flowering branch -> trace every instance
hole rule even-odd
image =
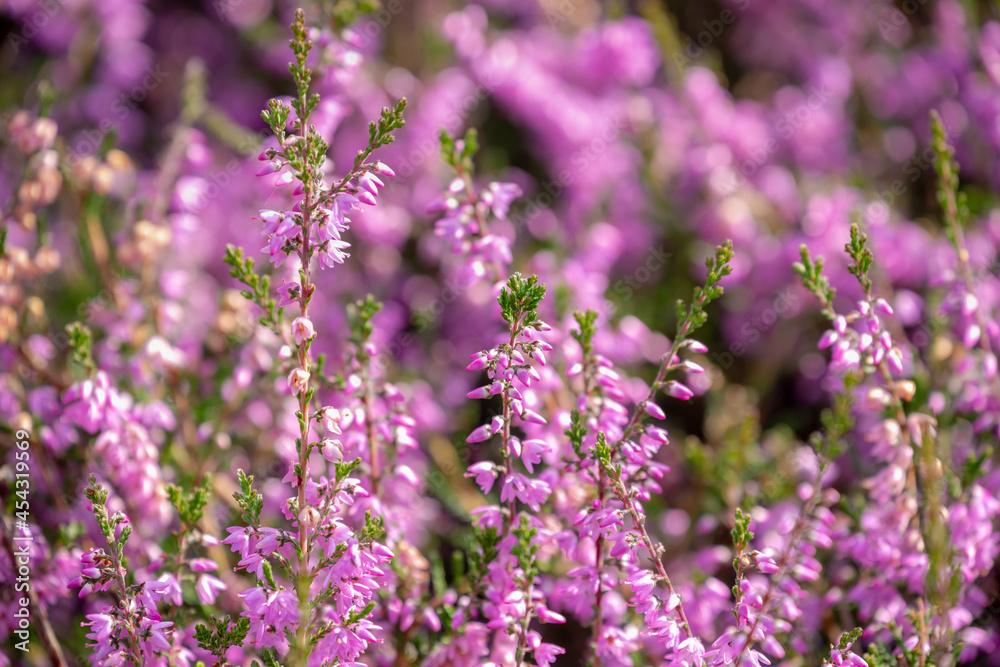
[[[98,527],[110,550],[93,549],[83,554],[81,574],[70,583],[70,587],[80,588],[80,598],[93,591],[106,591],[116,584],[118,601],[117,607],[105,606],[100,613],[88,615],[90,632],[87,636],[93,643],[95,661],[107,660],[111,662],[129,660],[137,667],[147,664],[157,654],[170,650],[174,623],[163,621],[154,604],[166,593],[167,585],[162,582],[149,582],[133,585],[128,585],[124,551],[133,528],[126,515],[120,511],[110,515],[107,509],[108,490],[91,475],[85,492]]]
[[[722,295],[723,289],[718,283],[732,270],[729,264],[733,256],[732,243],[728,241],[717,248],[714,256],[706,261],[707,275],[704,287],[696,287],[691,304],[687,305],[681,300],[677,301],[678,330],[670,350],[662,359],[656,376],[645,398],[639,402],[621,436],[613,445],[609,445],[603,432],[598,435],[595,455],[613,490],[632,518],[633,527],[653,564],[659,581],[665,585],[668,596],[662,607],[662,613],[669,614],[675,612],[680,622],[679,626],[686,639],[694,639],[681,599],[669,577],[662,562],[663,546],[654,544],[645,527],[645,515],[637,504],[633,494],[626,485],[625,470],[620,460],[622,449],[636,450],[638,446],[634,441],[640,437],[654,446],[667,441],[666,433],[659,429],[643,427],[643,421],[646,415],[665,420],[665,413],[655,402],[656,393],[662,389],[669,395],[685,401],[693,396],[693,392],[685,385],[673,380],[665,382],[667,373],[682,368],[692,372],[703,372],[700,366],[691,362],[681,362],[677,354],[685,347],[697,352],[704,352],[707,348],[688,337],[706,322],[705,306]],[[672,629],[661,627],[661,621],[655,621],[656,628],[668,638],[668,646],[673,646]],[[648,615],[659,611],[658,605],[645,605]],[[636,595],[638,599],[645,600],[652,589],[650,585],[642,596]],[[634,591],[636,578],[646,576],[638,572],[632,576]],[[647,460],[633,475],[651,465]],[[647,625],[653,626],[647,616]]]
[[[312,73],[306,63],[312,45],[301,9],[292,24],[294,61],[289,67],[298,92],[289,105],[273,99],[262,115],[276,137],[279,147],[266,149],[259,158],[266,163],[257,176],[276,174],[276,186],[298,182],[294,195],[302,195],[291,211],[260,211],[269,243],[264,249],[278,267],[291,255],[298,259],[298,282],[286,283],[279,290],[282,296],[277,304],[269,297],[267,278],[258,278],[240,252],[230,249],[227,255],[235,275],[253,290],[247,293],[266,313],[261,322],[279,331],[282,307],[297,303],[300,314],[290,323],[290,338],[294,339],[296,364],[288,374],[288,385],[297,400],[297,457],[285,479],[297,489],[297,496],[288,503],[287,514],[297,528],[294,538],[282,531],[259,527],[260,507],[245,475],[240,501],[250,528],[232,528],[226,542],[242,554],[241,566],[256,572],[259,586],[241,595],[250,606],[252,645],[282,653],[291,648],[290,663],[305,666],[313,649],[321,645],[343,660],[355,660],[375,638],[368,618],[375,604],[370,598],[378,587],[373,578],[385,575],[378,567],[393,557],[391,551],[374,541],[382,534],[381,519],[367,518],[363,533],[357,537],[343,524],[336,513],[362,491],[350,474],[361,462],[334,463],[335,477],[313,481],[308,458],[317,444],[311,441],[313,420],[321,422],[327,432],[339,436],[341,415],[335,408],[325,407],[314,414],[311,402],[315,394],[312,344],[317,335],[308,310],[316,289],[311,276],[315,258],[323,269],[345,261],[349,244],[341,238],[350,223],[349,213],[363,204],[375,205],[378,191],[384,184],[377,175],[394,175],[384,164],[365,162],[374,150],[393,141],[392,132],[402,126],[403,99],[392,109],[384,109],[378,123],[371,122],[368,145],[357,153],[352,169],[334,185],[326,186],[323,175],[328,145],[308,120],[320,97],[309,92]],[[271,559],[290,574],[294,583],[294,596],[284,589],[272,575]],[[355,596],[341,584],[345,578],[372,582],[364,595]],[[378,482],[378,464],[374,433],[370,433],[373,488]],[[332,612],[327,605],[330,598],[344,598]],[[342,566],[348,558],[354,571]],[[284,635],[295,637],[292,647]]]
[[[471,127],[462,139],[453,138],[442,128],[440,136],[442,158],[454,171],[456,175],[443,195],[429,205],[429,212],[441,212],[445,215],[435,225],[435,234],[451,240],[453,253],[465,255],[464,271],[469,277],[478,278],[486,275],[488,268],[493,270],[493,280],[501,281],[513,259],[509,239],[489,231],[488,222],[491,213],[497,220],[505,220],[512,202],[521,195],[521,189],[513,183],[490,182],[485,188],[477,189],[473,181],[474,170],[473,159],[478,149],[478,134]]]
[[[936,110],[931,112],[931,123],[935,156],[934,166],[938,176],[937,197],[944,215],[947,235],[956,253],[964,293],[961,298],[960,313],[966,317],[974,314],[974,323],[966,327],[962,340],[964,345],[971,349],[978,344],[986,355],[984,363],[996,365],[996,358],[992,348],[990,328],[976,292],[977,281],[973,278],[969,251],[966,244],[963,228],[969,217],[967,198],[959,189],[958,164],[954,157],[954,150],[949,144],[941,117]],[[995,371],[989,373],[994,397],[1000,401],[1000,374]]]

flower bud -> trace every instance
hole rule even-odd
[[[873,387],[868,393],[865,400],[865,406],[869,409],[875,410],[883,408],[890,402],[891,398],[889,394],[882,387]]]
[[[903,401],[908,402],[912,400],[916,391],[916,384],[911,380],[903,380],[895,383],[895,391]]]
[[[878,298],[875,303],[877,308],[886,315],[890,316],[894,314],[894,312],[892,308],[884,298]]]
[[[682,400],[688,400],[694,396],[693,391],[684,384],[672,380],[666,383],[665,392],[670,396]]]
[[[276,172],[283,166],[281,162],[277,161],[271,161],[264,165],[256,172],[256,177],[265,176]]]
[[[374,166],[374,172],[380,175],[391,177],[395,177],[395,172],[381,161],[377,161]]]
[[[492,435],[490,424],[484,424],[477,428],[467,437],[466,442],[471,444],[481,442],[486,440]]]
[[[656,419],[663,420],[667,417],[661,407],[655,403],[649,401],[644,404],[644,409],[647,414]]]
[[[693,352],[703,354],[708,352],[708,348],[702,343],[698,341],[689,338],[686,342],[687,347]]]
[[[319,523],[321,516],[318,510],[312,506],[308,506],[299,513],[298,520],[304,525],[310,528],[314,528]]]
[[[753,556],[755,562],[755,566],[758,571],[764,574],[772,574],[778,571],[779,568],[777,563],[774,559],[759,552],[754,552]]]

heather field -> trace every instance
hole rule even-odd
[[[943,667],[1000,664],[1000,47],[1000,1],[956,0],[0,0],[0,667],[725,667]]]

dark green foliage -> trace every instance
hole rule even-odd
[[[225,263],[233,267],[229,274],[249,288],[241,291],[244,297],[258,305],[265,312],[260,318],[259,322],[279,334],[280,318],[283,309],[279,309],[270,289],[270,277],[266,275],[259,275],[255,270],[255,259],[246,257],[242,248],[227,244],[226,250]]]
[[[687,324],[681,326],[686,336],[704,325],[707,320],[707,315],[704,311],[705,306],[722,296],[723,288],[718,285],[719,281],[732,272],[731,261],[733,257],[732,242],[727,240],[724,245],[716,247],[714,256],[706,259],[706,266],[708,270],[704,286],[695,287],[690,305],[685,304],[683,300],[677,300],[676,307],[678,321]]]
[[[225,658],[226,652],[233,646],[242,646],[250,625],[250,619],[245,617],[239,617],[234,621],[229,615],[222,618],[213,617],[210,619],[215,628],[211,629],[203,624],[197,624],[195,631],[195,638],[200,648],[209,652],[218,659],[217,664],[221,667],[225,667],[230,664]]]
[[[440,132],[441,154],[442,160],[453,168],[459,175],[471,175],[474,171],[473,159],[479,148],[477,131],[473,128],[469,128],[461,141],[452,137],[443,127]]]
[[[597,330],[596,321],[598,317],[598,312],[591,310],[584,312],[578,311],[574,313],[574,317],[579,327],[579,331],[572,331],[570,332],[573,337],[580,345],[582,349],[584,358],[589,357],[593,350],[593,338]]]
[[[83,367],[87,375],[92,376],[96,370],[96,366],[92,354],[93,340],[91,331],[87,326],[79,322],[73,322],[66,326],[66,330],[69,336],[69,345],[72,351],[73,359]]]
[[[259,525],[260,515],[263,505],[263,498],[252,488],[253,480],[253,476],[247,476],[241,468],[237,472],[238,481],[242,490],[234,494],[234,498],[239,506],[244,511],[241,515],[242,520],[247,524],[251,526],[255,526]]]
[[[498,299],[503,318],[514,328],[518,329],[535,324],[538,320],[536,311],[546,292],[546,285],[539,283],[536,275],[525,278],[519,273],[514,273],[508,280]]]

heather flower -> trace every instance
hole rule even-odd
[[[295,16],[291,95],[270,101],[262,116],[274,136],[258,147],[244,103],[284,67],[274,15],[246,6],[160,15],[155,31],[138,3],[112,7],[84,0],[39,22],[31,2],[14,0],[0,10],[13,27],[7,51],[14,70],[53,72],[59,88],[31,85],[30,108],[9,110],[0,133],[0,404],[12,445],[3,451],[13,532],[30,536],[32,633],[0,626],[0,638],[58,665],[69,651],[105,664],[345,664],[550,665],[566,654],[595,665],[968,664],[996,654],[1000,641],[990,610],[990,576],[997,556],[1000,480],[988,451],[1000,430],[999,213],[992,208],[999,140],[1000,26],[953,0],[927,5],[915,21],[905,3],[728,0],[689,36],[669,7],[647,14],[547,11],[526,0],[427,9],[401,48],[411,55],[442,35],[453,48],[424,62],[419,76],[382,58],[386,12],[366,15],[366,3],[334,3],[320,29]],[[16,619],[20,560],[0,549],[0,609]],[[528,310],[503,282],[515,268],[538,275],[549,297]],[[109,496],[92,507],[65,496],[89,467],[102,474]],[[689,265],[692,249],[732,236],[740,253],[732,262]],[[191,56],[182,75],[156,35],[183,26]],[[415,100],[414,121],[401,133],[401,102],[363,124],[371,106],[405,91]],[[826,326],[812,333],[813,312],[791,279],[796,271],[818,300]],[[728,295],[703,343],[694,339],[724,285]],[[701,286],[666,314],[687,274]],[[676,24],[674,49],[659,49],[657,29]],[[723,78],[702,57],[711,50],[730,66]],[[788,261],[803,240],[812,248],[793,272]],[[234,557],[234,572],[220,573],[219,544]],[[67,65],[82,43],[95,66]],[[646,324],[676,320],[669,338]],[[241,174],[240,155],[252,153],[259,164]],[[822,425],[803,443],[798,425]],[[499,296],[504,328],[491,327]]]
[[[293,321],[291,327],[292,333],[295,340],[296,344],[301,345],[305,342],[310,340],[317,335],[311,321],[308,318],[299,316]]]
[[[484,461],[471,465],[465,476],[474,478],[476,483],[484,493],[489,493],[497,477],[497,470],[493,463]]]
[[[319,419],[326,431],[338,435],[342,435],[341,424],[343,417],[340,411],[332,407],[324,407],[319,412]]]
[[[196,592],[202,604],[210,605],[215,603],[217,594],[227,588],[226,584],[215,576],[206,574],[202,574],[198,579],[196,586]]]
[[[517,473],[508,474],[505,478],[501,492],[501,500],[505,502],[512,501],[516,498],[530,507],[537,512],[540,508],[540,504],[544,502],[551,492],[549,485],[544,480],[533,480]]]
[[[289,374],[287,382],[288,382],[288,387],[296,394],[300,394],[306,391],[309,385],[310,373],[302,368],[294,368]]]
[[[113,586],[119,604],[105,606],[97,613],[86,615],[89,621],[81,624],[91,630],[85,635],[93,652],[92,659],[116,664],[131,661],[139,665],[157,661],[157,656],[172,649],[173,622],[163,621],[157,610],[157,603],[170,593],[172,586],[168,581],[152,580],[127,586],[128,573],[120,558],[133,530],[124,513],[109,514],[107,507],[108,492],[92,474],[86,492],[96,523],[110,550],[91,550],[82,556],[80,576],[70,582],[70,586],[81,586],[80,598],[96,590],[110,590]]]
[[[475,131],[471,129],[463,139],[454,139],[444,130],[441,136],[442,158],[455,170],[458,177],[452,180],[445,193],[429,205],[428,212],[440,212],[445,215],[435,223],[435,234],[449,240],[454,254],[465,256],[461,274],[467,283],[492,271],[497,278],[507,273],[507,268],[513,260],[510,240],[489,230],[489,212],[498,220],[505,220],[512,202],[523,193],[516,184],[492,182],[480,190],[472,182],[472,158],[478,147]]]
[[[278,291],[281,296],[278,302],[278,307],[287,307],[298,301],[301,291],[301,286],[295,282],[287,283],[278,288]]]

